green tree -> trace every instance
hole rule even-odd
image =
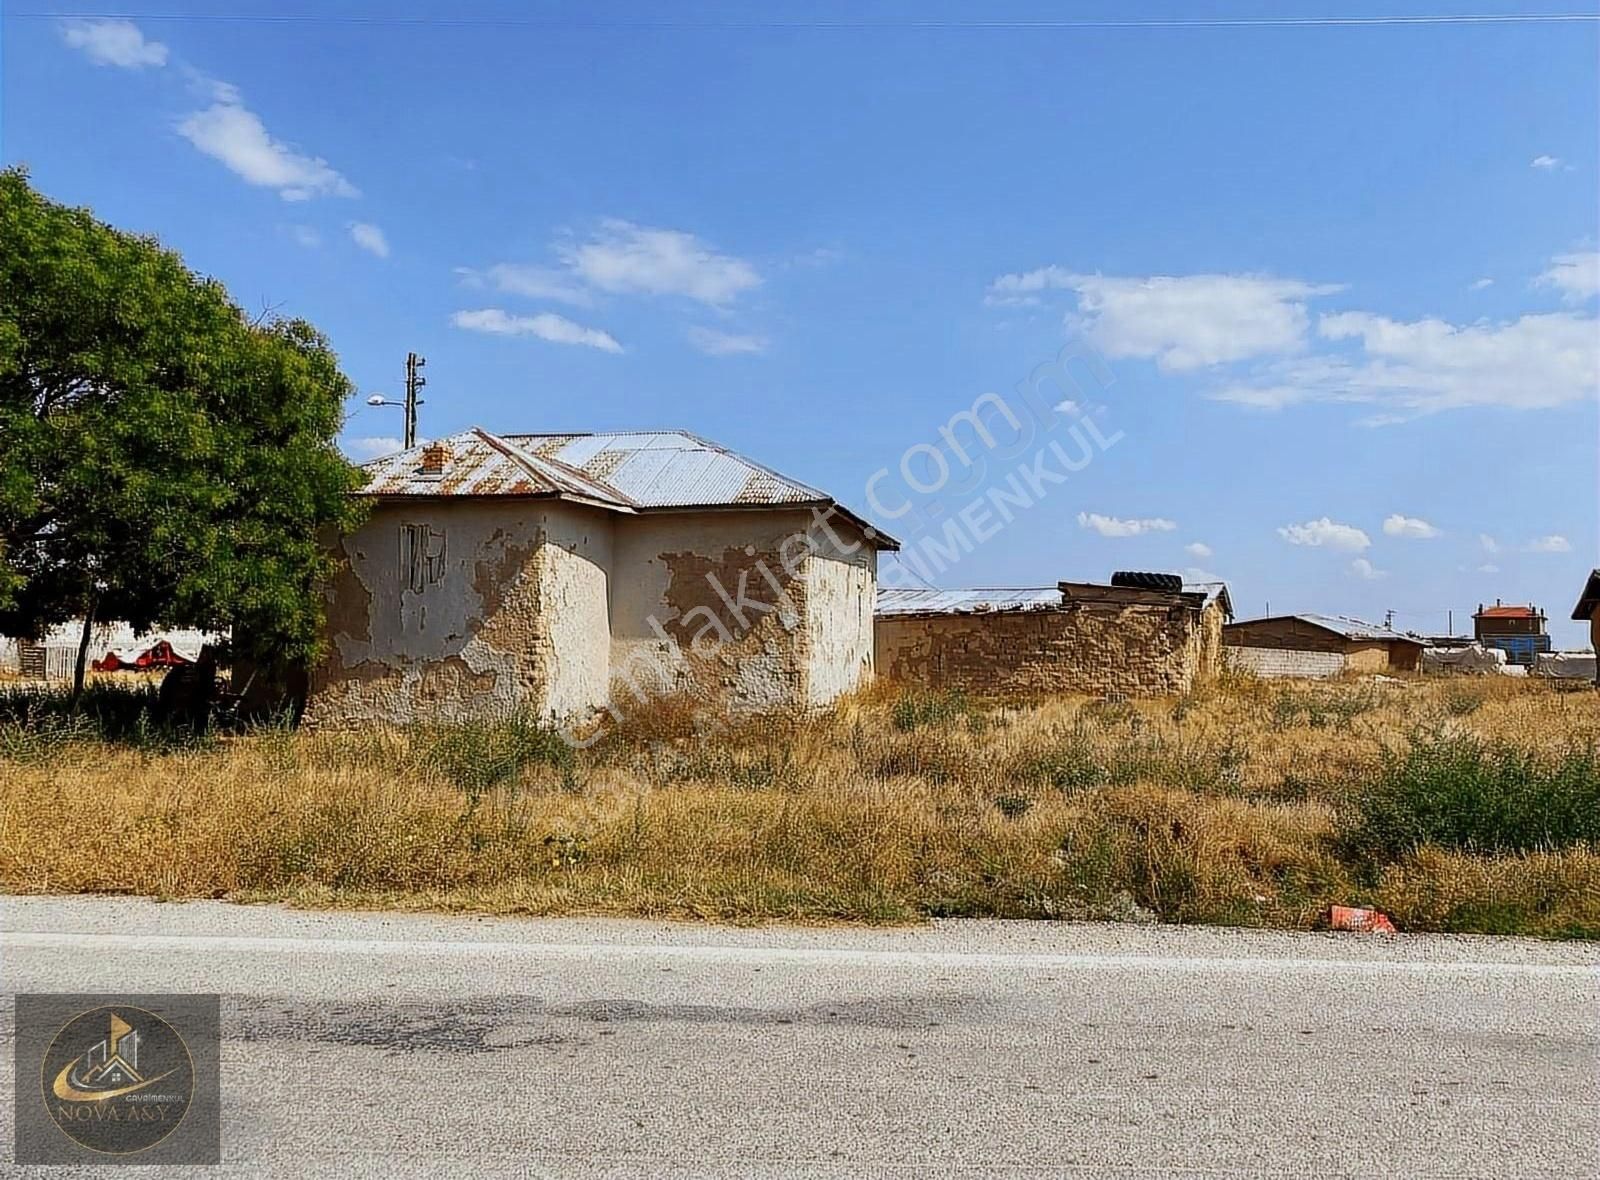
[[[323,336],[302,320],[250,321],[217,281],[197,275],[151,238],[124,233],[38,194],[20,169],[0,171],[0,633],[30,636],[69,618],[233,630],[236,650],[258,661],[303,660],[313,657],[322,621],[318,582],[331,571],[326,534],[355,524],[360,476],[333,444],[351,387]]]

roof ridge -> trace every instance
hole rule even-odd
[[[579,487],[587,485],[602,493],[595,499],[610,499],[618,506],[634,509],[638,506],[634,500],[611,485],[557,460],[535,454],[480,427],[473,427],[474,431],[486,442],[526,469],[532,475],[549,483],[559,492],[570,492],[571,488],[563,488],[544,468],[552,468]]]

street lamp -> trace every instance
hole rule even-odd
[[[426,381],[419,371],[426,365],[426,360],[413,352],[407,355],[406,395],[403,401],[387,399],[380,393],[374,393],[368,397],[366,404],[371,407],[396,406],[405,410],[404,446],[407,450],[415,445],[417,418],[417,407],[425,403],[417,394]]]

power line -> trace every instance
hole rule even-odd
[[[1076,19],[1008,20],[1001,19],[876,21],[860,20],[650,20],[624,21],[548,19],[517,17],[413,17],[386,15],[359,16],[306,13],[272,14],[81,12],[26,10],[5,14],[14,19],[135,20],[153,22],[268,24],[315,24],[352,26],[571,29],[663,31],[782,30],[831,30],[854,31],[893,30],[1037,30],[1041,31],[1146,30],[1183,30],[1249,28],[1396,27],[1600,23],[1600,13],[1564,13],[1427,14],[1400,16],[1328,16],[1292,17]]]
[[[937,591],[941,589],[924,576],[913,566],[903,559],[899,551],[887,551],[892,555],[898,568],[910,574],[926,588]]]

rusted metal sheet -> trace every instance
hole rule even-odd
[[[826,493],[779,474],[731,450],[697,436],[679,431],[643,431],[572,435],[507,435],[507,441],[558,461],[608,485],[640,508],[736,505],[776,505],[828,502]]]
[[[369,477],[363,492],[379,496],[439,496],[552,495],[594,501],[617,509],[631,510],[632,504],[615,489],[553,459],[528,451],[478,428],[444,438],[369,462],[362,467]]]
[[[857,525],[876,548],[894,550],[900,544],[815,488],[782,475],[724,447],[683,431],[658,431],[550,435],[528,434],[496,435],[476,428],[363,464],[368,480],[362,493],[379,497],[550,496],[581,501],[623,512],[658,509],[824,506]]]

